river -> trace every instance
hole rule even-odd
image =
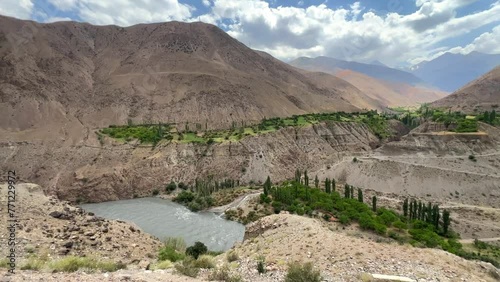
[[[218,251],[225,251],[232,247],[235,243],[243,240],[245,229],[244,225],[231,221],[226,220],[211,212],[202,212],[194,213],[185,207],[171,201],[158,198],[149,197],[126,200],[123,200],[99,203],[85,204],[80,206],[85,210],[103,218],[121,220],[135,223],[138,226],[145,232],[157,237],[162,240],[168,237],[183,237],[188,246],[193,245],[195,241],[200,241],[207,245],[209,250]]]

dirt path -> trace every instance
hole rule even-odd
[[[226,205],[222,206],[216,207],[209,209],[210,212],[216,213],[220,213],[222,214],[229,209],[236,208],[240,207],[243,204],[251,198],[251,197],[259,195],[263,192],[259,191],[257,192],[251,192],[253,193],[243,195],[239,197],[232,202]]]
[[[500,176],[499,176],[488,174],[479,173],[467,171],[458,170],[446,168],[436,166],[432,166],[423,164],[418,164],[410,162],[408,162],[400,160],[392,159],[388,157],[382,156],[373,156],[369,157],[360,157],[357,159],[367,160],[371,160],[390,161],[414,166],[418,166],[422,167],[435,169],[444,171],[448,171],[462,173],[466,174],[482,176],[489,177],[500,178]]]
[[[500,237],[495,237],[493,238],[478,238],[479,241],[486,242],[493,242],[500,241]],[[474,243],[475,239],[463,239],[459,240],[460,243],[465,244]]]

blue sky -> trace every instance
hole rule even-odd
[[[253,48],[265,51],[284,61],[301,56],[315,57],[321,55],[364,62],[378,60],[391,66],[409,66],[418,62],[434,58],[446,52],[461,53],[465,54],[474,51],[489,53],[500,53],[500,0],[389,0],[385,1],[309,0],[292,1],[278,0],[97,0],[1,0],[0,5],[0,14],[43,22],[51,22],[65,20],[72,20],[101,25],[112,24],[127,26],[139,23],[160,22],[174,20],[189,22],[201,21],[217,25],[234,37]]]

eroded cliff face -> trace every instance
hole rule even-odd
[[[264,181],[269,174],[274,182],[292,178],[296,168],[307,169],[313,171],[333,165],[345,155],[369,151],[380,145],[378,138],[374,136],[366,125],[352,122],[328,122],[305,127],[290,127],[258,136],[245,138],[237,142],[226,142],[209,145],[172,143],[161,143],[154,148],[131,143],[125,144],[107,138],[102,146],[93,133],[89,134],[87,138],[76,145],[66,144],[64,140],[48,142],[41,141],[23,142],[4,142],[0,144],[0,157],[5,160],[1,165],[3,169],[16,169],[22,181],[37,183],[46,189],[48,193],[55,194],[62,199],[73,201],[98,202],[150,195],[154,189],[163,189],[171,180],[192,183],[197,178],[203,178],[211,175],[219,179],[229,178],[239,180],[243,183]]]

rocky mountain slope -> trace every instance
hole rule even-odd
[[[447,93],[421,85],[422,81],[410,74],[402,71],[378,65],[373,65],[342,61],[326,57],[320,57],[316,58],[299,58],[289,63],[298,68],[314,72],[325,72],[336,76],[350,83],[367,95],[369,98],[373,99],[385,107],[412,106],[426,102],[430,102],[445,97]]]
[[[480,111],[496,109],[500,106],[500,65],[483,76],[473,81],[447,97],[431,103],[431,106],[449,109],[456,111],[472,112],[477,110]]]
[[[17,240],[16,249],[16,256],[25,260],[33,253],[53,258],[69,255],[78,256],[90,256],[110,259],[132,266],[143,260],[148,260],[156,255],[158,249],[162,243],[156,238],[143,232],[136,226],[132,224],[98,217],[68,203],[45,195],[41,187],[35,184],[20,183],[15,185],[16,190],[15,214],[18,220],[16,235]],[[0,187],[2,203],[7,203],[7,185],[2,183]],[[2,204],[0,218],[2,222],[7,222],[7,206]],[[7,246],[7,238],[3,232],[0,240],[3,246]],[[1,248],[0,253],[4,258],[7,254],[8,248]]]
[[[461,54],[446,53],[430,61],[424,61],[412,67],[412,73],[432,85],[434,85],[445,91],[451,92],[455,91],[488,72],[500,64],[500,54],[486,54],[475,51],[465,55]]]
[[[15,168],[22,180],[40,184],[49,192],[55,194],[62,199],[74,201],[81,200],[95,202],[131,198],[135,195],[149,196],[155,188],[162,189],[172,180],[188,183],[193,182],[196,177],[203,178],[210,175],[220,178],[241,179],[244,183],[262,181],[269,175],[277,181],[291,178],[296,168],[315,168],[333,164],[350,152],[369,151],[381,143],[365,125],[353,122],[331,122],[305,127],[289,127],[273,132],[243,139],[237,142],[227,142],[211,144],[190,144],[170,142],[160,143],[153,149],[151,145],[138,145],[132,142],[124,143],[107,137],[101,146],[95,134],[91,133],[85,142],[74,146],[60,146],[53,142],[1,142],[0,157],[6,162],[0,163],[0,167],[6,170]]]
[[[355,111],[359,109],[341,97],[338,92],[347,91],[345,87],[318,88],[311,80],[284,63],[268,59],[234,39],[217,27],[209,24],[172,22],[151,24],[142,24],[124,28],[116,26],[94,26],[86,23],[64,22],[45,24],[19,20],[1,16],[0,21],[0,76],[1,92],[0,109],[4,116],[0,122],[0,128],[15,131],[36,131],[40,138],[46,133],[75,135],[87,128],[103,127],[113,124],[126,124],[129,119],[135,122],[192,122],[208,124],[212,127],[230,126],[233,121],[243,121],[260,120],[264,117],[283,116],[324,111]]]

